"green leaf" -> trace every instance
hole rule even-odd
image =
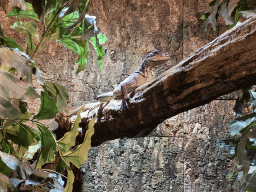
[[[37,13],[36,14],[33,8],[32,4],[31,4],[27,2],[26,1],[27,11],[25,11],[18,7],[14,7],[10,12],[10,13],[6,15],[6,17],[17,16],[17,19],[21,19],[25,17],[28,17],[34,19],[38,21],[40,21],[38,16]]]
[[[43,88],[46,93],[51,97],[55,98],[56,100],[57,90],[56,90],[54,85],[53,82],[47,81],[46,81],[45,80],[44,85],[42,85]]]
[[[105,43],[107,39],[104,35],[103,33],[98,35],[97,34],[97,39],[96,37],[92,37],[90,40],[90,41],[93,45],[97,55],[98,65],[99,63],[99,69],[103,68],[102,67],[102,60],[105,54],[105,48],[100,45],[101,41],[103,43]]]
[[[57,40],[58,39],[63,35],[65,31],[63,30],[59,30],[61,29],[60,25],[59,27],[55,27],[53,26],[50,31],[50,32],[44,40],[44,42],[49,41]]]
[[[65,165],[67,169],[68,176],[67,179],[67,183],[65,189],[65,191],[63,192],[69,192],[73,191],[73,187],[74,179],[75,178],[73,173],[69,165],[69,162],[65,161],[65,159],[61,156],[60,158]]]
[[[77,53],[78,53],[78,46],[76,42],[75,41],[75,40],[68,38],[62,38],[58,40],[60,43],[64,45],[68,48],[72,50]]]
[[[84,9],[85,10],[87,11],[85,12],[88,12],[90,3],[90,0],[85,0],[87,1],[81,1],[81,2],[78,6],[79,13],[82,13]]]
[[[32,129],[25,125],[21,123],[17,123],[19,124],[14,124],[11,126],[6,127],[4,130],[6,133],[6,138],[14,143],[18,145],[18,147],[17,152],[14,152],[12,146],[10,148],[10,144],[8,142],[8,147],[13,154],[17,157],[19,158],[23,157],[23,156],[28,149],[29,146],[37,144],[40,138],[39,135],[38,131]]]
[[[13,170],[17,170],[18,166],[20,166],[20,162],[19,159],[18,159],[15,157],[6,153],[0,151],[0,155],[1,159],[9,168]]]
[[[37,114],[32,118],[37,119],[50,119],[55,117],[58,112],[58,110],[55,103],[54,99],[53,99],[46,94],[46,93],[42,91],[41,94],[41,99],[40,97],[41,103],[40,108],[38,114]]]
[[[1,143],[1,151],[6,153],[10,154],[9,141],[7,139],[3,139]]]
[[[87,10],[88,10],[87,7],[88,6],[90,1],[88,0],[87,0],[85,4],[85,8],[82,10],[78,10],[80,11],[79,18],[78,17],[77,21],[75,21],[73,25],[69,26],[68,27],[69,31],[70,30],[77,26],[80,22],[84,21],[84,20],[86,16]],[[74,0],[72,1],[76,1],[78,0]]]
[[[24,124],[20,123],[18,123],[18,124],[20,128],[19,133],[18,137],[19,135],[19,143],[16,144],[21,145],[27,147],[34,144],[39,143],[37,142],[38,140],[38,135],[34,133],[36,132],[32,130],[33,129],[29,127]]]
[[[19,121],[20,119],[20,122],[24,122],[29,121],[34,114],[35,113],[23,113],[25,114],[21,114]]]
[[[214,9],[214,12],[213,10],[212,15],[211,13],[205,22],[205,30],[207,30],[207,26],[209,23],[212,24],[213,29],[216,31],[216,16],[218,9]]]
[[[4,133],[2,128],[0,131],[0,144],[2,142],[4,138]]]
[[[26,146],[20,145],[17,150],[17,156],[15,157],[20,158],[22,158],[27,151],[28,151],[28,147]]]
[[[105,36],[103,32],[102,33],[97,35],[97,37],[99,40],[99,44],[104,44],[107,40],[107,38]]]
[[[44,90],[56,101],[56,105],[58,109],[58,111],[63,111],[61,110],[65,109],[67,103],[69,98],[67,89],[59,84],[53,82],[45,81],[44,85],[43,86]]]
[[[2,44],[0,44],[1,45],[5,46],[6,47],[17,48],[21,51],[23,51],[23,48],[18,44],[17,44],[15,40],[11,38],[8,38],[8,37],[4,35],[3,41]]]
[[[15,68],[22,78],[27,78],[31,83],[32,79],[32,69],[29,64],[31,61],[29,57],[29,56],[17,49],[13,49],[5,48],[0,47],[0,61],[2,65],[9,66]]]
[[[68,8],[64,9],[63,9],[60,14],[59,17],[62,18],[62,21],[70,24],[74,24],[72,23],[75,22],[79,17],[79,15],[77,11],[75,11],[69,14],[66,14],[66,13],[68,9]]]
[[[15,170],[18,175],[20,179],[26,179],[26,176],[23,169],[22,168],[21,162],[15,157],[9,154],[5,153],[4,153],[0,151],[0,155],[1,159],[10,169]]]
[[[46,14],[47,14],[52,11],[56,8],[58,8],[58,6],[64,2],[66,1],[60,0],[48,0],[44,2],[46,2],[45,9],[46,7]]]
[[[31,34],[32,37],[39,42],[39,37],[36,23],[35,23],[31,21],[27,21],[23,22],[22,21],[18,22],[15,22],[11,28],[12,28],[23,33],[27,35],[30,34]]]
[[[27,112],[27,102],[25,102],[19,101],[19,107],[21,111],[22,115],[23,114]]]
[[[3,30],[2,29],[0,24],[0,38],[3,38],[4,36]]]
[[[0,172],[5,175],[9,177],[12,170],[3,162],[1,158],[0,159]]]
[[[19,118],[21,114],[19,110],[10,103],[12,102],[10,102],[4,98],[0,96],[0,117],[4,119],[9,119],[13,120]]]
[[[94,119],[89,122],[88,129],[85,136],[83,143],[77,147],[74,151],[69,151],[71,152],[66,153],[62,156],[65,160],[66,162],[70,162],[76,166],[78,168],[80,168],[83,162],[84,163],[88,158],[88,152],[91,146],[91,138],[94,133],[94,126],[97,116]]]
[[[68,92],[64,87],[59,84],[55,83],[53,83],[56,88],[57,92],[57,102],[56,104],[59,111],[61,111],[65,109],[68,101],[69,99]]]
[[[60,146],[60,151],[63,153],[67,153],[72,146],[75,146],[76,137],[78,134],[79,123],[81,119],[81,118],[80,114],[83,109],[83,106],[82,108],[78,110],[77,115],[77,117],[73,125],[73,127],[69,132],[65,133],[65,135],[57,142]]]
[[[66,163],[64,162],[62,158],[59,158],[58,164],[57,165],[56,170],[58,173],[62,173],[66,167]]]
[[[67,172],[68,176],[67,180],[67,184],[65,188],[64,192],[68,192],[73,191],[73,185],[75,177],[73,173],[73,172],[70,167],[67,167]]]
[[[253,192],[255,192],[256,190],[256,173],[255,169],[256,167],[254,166],[250,166],[249,173],[243,186],[244,191]]]
[[[32,37],[31,33],[29,33],[27,34],[26,43],[27,45],[26,54],[31,55],[33,54],[35,46],[34,45],[33,40],[32,42]]]
[[[45,126],[38,124],[37,125],[41,133],[41,150],[40,155],[37,162],[35,169],[39,168],[46,163],[51,162],[55,160],[55,153],[57,149],[56,142],[55,138],[52,132],[48,130]]]
[[[1,143],[0,147],[1,145],[1,151],[12,155],[17,156],[17,154],[13,147],[13,145],[9,142],[13,142],[12,141],[8,136],[8,133],[6,133],[6,128],[2,129],[0,132],[1,132],[1,136],[2,138],[0,142]]]
[[[90,50],[89,49],[87,40],[84,39],[84,40],[71,39],[67,38],[63,38],[59,40],[57,40],[61,43],[66,46],[70,49],[74,51],[79,55],[78,60],[78,64],[77,75],[81,70],[82,72],[85,68],[89,54],[90,54]]]
[[[207,17],[207,13],[203,13],[205,14],[201,15],[200,19],[204,21],[206,20],[208,16]]]

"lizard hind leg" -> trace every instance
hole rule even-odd
[[[122,103],[121,108],[123,111],[124,112],[125,112],[129,105],[129,101],[128,94],[127,85],[125,86],[121,86],[121,95]]]
[[[129,98],[122,100],[122,103],[121,108],[124,113],[125,113],[125,112],[129,107]]]
[[[133,98],[135,94],[135,91],[133,91],[129,94],[128,95],[126,99],[122,99],[122,104],[121,109],[125,111],[126,109],[130,107],[130,98]]]

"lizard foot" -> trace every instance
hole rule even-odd
[[[122,103],[121,108],[124,113],[125,113],[125,112],[128,108],[129,103],[129,99],[124,99],[126,100],[122,100]]]

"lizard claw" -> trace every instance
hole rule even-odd
[[[125,112],[128,108],[128,101],[126,100],[122,100],[122,102],[121,109]]]

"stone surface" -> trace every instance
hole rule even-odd
[[[160,138],[150,137],[145,138],[131,139],[117,139],[109,142],[105,142],[102,146],[91,148],[89,154],[89,160],[82,165],[81,171],[84,182],[82,187],[82,191],[142,191],[168,191],[172,190],[178,192],[183,191],[184,169],[184,164],[182,160],[184,155],[182,148],[183,138],[165,137]]]
[[[87,161],[81,170],[84,175],[83,189],[93,189],[102,185],[106,191],[114,191],[118,189],[128,191],[229,191],[231,185],[225,176],[231,163],[229,153],[218,147],[216,140],[230,135],[227,123],[232,117],[233,101],[214,101],[206,105],[196,108],[166,120],[150,134],[159,138],[127,139],[110,141],[96,148],[92,148]],[[176,0],[115,0],[109,1],[100,0],[92,1],[89,13],[97,16],[97,26],[109,39],[104,46],[108,48],[108,58],[103,58],[103,69],[99,71],[95,53],[92,49],[85,71],[76,75],[77,61],[77,55],[58,43],[52,43],[36,61],[49,79],[57,81],[68,88],[70,95],[70,104],[76,106],[89,102],[93,102],[97,94],[110,91],[120,82],[137,69],[145,53],[154,49],[159,49],[169,52],[172,56],[172,60],[153,71],[154,78],[176,64],[184,58],[209,42],[226,30],[222,22],[217,25],[217,32],[210,29],[205,33],[200,17],[207,6],[209,2],[205,0],[180,1]],[[0,9],[1,25],[7,35],[15,39],[24,46],[25,42],[25,36],[9,28],[15,18],[3,18],[4,14]]]

